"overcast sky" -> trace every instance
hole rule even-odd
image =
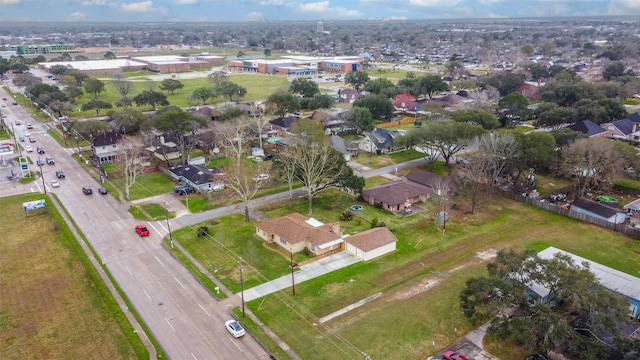
[[[337,0],[315,1],[273,0],[99,0],[0,0],[0,21],[171,21],[175,22],[196,21],[322,20],[335,19],[339,20],[394,19],[441,19],[464,18],[521,17],[631,15],[640,16],[640,0]]]

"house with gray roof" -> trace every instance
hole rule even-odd
[[[342,153],[346,161],[350,161],[352,156],[358,156],[358,147],[349,141],[348,141],[341,137],[336,135],[332,135],[329,139],[330,146]]]
[[[589,265],[589,270],[594,274],[600,284],[605,288],[626,297],[629,302],[629,315],[636,319],[640,318],[640,278],[617,270],[578,256],[553,247],[549,247],[538,253],[538,258],[550,260],[558,254],[563,254],[569,256],[577,267],[585,263]],[[540,296],[543,297],[549,294],[549,290],[541,286],[533,290]]]
[[[604,123],[600,126],[607,131],[609,137],[616,139],[636,142],[640,142],[640,123],[634,122],[627,118],[618,120],[608,123]]]
[[[201,192],[207,192],[219,189],[221,183],[222,185],[224,180],[224,175],[218,168],[207,168],[206,166],[198,165],[185,165],[187,166],[180,165],[169,169],[170,175],[175,181],[182,182]]]
[[[117,156],[117,144],[123,137],[119,131],[114,130],[107,132],[98,135],[92,139],[91,148],[94,156],[97,160],[99,164],[103,164],[112,163],[116,160]]]
[[[373,152],[388,153],[392,151],[394,147],[394,140],[399,134],[400,136],[400,131],[394,130],[395,131],[390,131],[383,128],[375,128],[373,131],[365,132],[365,138],[359,142],[359,148],[366,152]]]
[[[446,192],[440,196],[451,195],[457,191],[457,186],[450,176],[445,177],[441,176],[423,170],[418,168],[414,168],[406,175],[406,179],[408,180],[426,187],[431,194],[438,195],[438,190]]]
[[[573,124],[568,127],[568,129],[586,134],[590,137],[608,137],[608,132],[600,126],[589,120],[583,120]]]
[[[609,205],[606,203],[594,201],[586,198],[579,198],[574,200],[570,207],[570,211],[590,216],[607,221],[611,223],[620,224],[626,222],[626,211],[617,207],[614,205]]]

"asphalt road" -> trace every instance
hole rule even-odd
[[[161,239],[168,234],[166,222],[146,222],[152,235],[142,239],[133,231],[137,222],[128,212],[128,205],[119,203],[110,195],[100,195],[95,191],[100,185],[71,156],[72,149],[62,148],[48,133],[45,125],[33,121],[34,129],[28,130],[37,141],[31,146],[43,146],[47,152],[39,157],[53,156],[56,161],[55,165],[43,165],[42,169],[47,193],[54,191],[98,255],[99,259],[108,269],[169,357],[175,359],[266,359],[269,355],[251,335],[235,340],[224,328],[224,322],[231,318],[230,308],[225,308],[206,291],[181,264],[170,255],[161,245]],[[3,196],[27,192],[43,192],[43,185],[41,179],[25,185],[9,182],[6,177],[0,178],[0,190]],[[5,118],[9,123],[13,121],[16,135],[27,131],[25,125],[15,126],[15,118],[20,119],[23,124],[29,119],[29,115],[19,106],[14,106],[9,104],[1,110],[11,113]],[[59,180],[60,187],[51,189],[50,182],[59,168],[65,172],[67,178]],[[94,189],[94,195],[84,195],[80,189],[87,184]],[[0,167],[0,174],[8,173],[10,165]],[[39,154],[28,153],[34,164]],[[9,97],[1,89],[0,96]],[[14,171],[20,170],[13,163]]]

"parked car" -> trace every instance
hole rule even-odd
[[[55,172],[57,178],[62,179],[60,178],[64,178],[66,177],[64,172],[61,170],[57,170],[56,173]]]
[[[258,182],[263,181],[265,181],[269,179],[270,178],[269,174],[260,174],[254,178],[254,181]]]
[[[150,235],[150,231],[147,229],[145,225],[137,225],[135,228],[136,233],[140,236],[143,237],[149,236]]]
[[[60,186],[59,181],[57,179],[53,179],[52,181],[51,179],[51,186],[54,188],[56,188]]]
[[[443,358],[447,360],[468,360],[465,356],[455,353],[457,352],[451,351],[445,351],[443,354]]]
[[[86,195],[90,195],[92,194],[92,190],[90,186],[83,186],[82,188],[82,192]]]
[[[37,147],[36,150],[38,154],[43,154],[45,153],[45,149],[42,147]]]
[[[236,338],[238,338],[244,336],[246,332],[244,328],[235,320],[230,320],[225,322],[225,326],[228,331]]]
[[[108,194],[108,190],[104,187],[100,187],[98,190],[99,193],[103,195]]]
[[[187,185],[182,185],[184,186],[178,186],[174,187],[174,192],[180,195],[184,195],[189,193],[193,193],[197,190]]]
[[[25,148],[26,152],[32,152],[34,151],[32,147],[33,146],[27,145]]]
[[[45,158],[47,164],[51,165],[55,164],[55,160],[52,157],[48,156],[47,155],[46,160]]]

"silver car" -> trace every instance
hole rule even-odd
[[[238,338],[244,336],[246,332],[244,328],[235,320],[230,320],[226,322],[225,321],[225,326],[228,331],[236,338]]]

